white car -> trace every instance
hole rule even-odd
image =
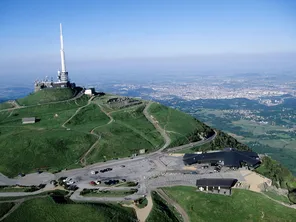
[[[95,175],[97,173],[94,171],[89,172],[93,175]]]
[[[74,181],[70,181],[65,184],[70,185],[74,184]]]

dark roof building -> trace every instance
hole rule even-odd
[[[233,179],[215,178],[201,178],[203,179],[198,179],[196,182],[196,186],[199,187],[217,187],[226,188],[228,189],[232,187],[236,184],[238,180],[237,179]]]
[[[235,149],[231,149],[227,148],[227,149],[221,151],[197,154],[185,154],[183,158],[183,161],[185,165],[189,165],[197,163],[220,163],[228,167],[241,167],[242,163],[244,163],[250,167],[254,168],[260,165],[261,162],[257,153],[249,151],[239,151]]]

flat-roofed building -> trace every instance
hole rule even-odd
[[[231,149],[227,148],[227,149],[214,152],[210,152],[198,154],[185,154],[183,157],[183,161],[185,165],[189,165],[198,163],[202,163],[219,164],[228,167],[233,167],[238,168],[242,166],[243,165],[247,165],[248,167],[255,168],[259,166],[261,162],[259,157],[257,153],[249,151],[239,151],[235,149]]]
[[[234,187],[238,180],[237,179],[225,178],[201,178],[203,179],[199,179],[196,181],[196,185],[199,191],[203,191],[213,193],[228,195],[231,195],[231,188]]]
[[[28,117],[26,118],[22,118],[22,124],[32,124],[36,122],[36,118],[34,117]]]

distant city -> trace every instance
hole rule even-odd
[[[223,99],[244,98],[252,100],[256,100],[260,103],[269,106],[278,105],[283,103],[285,97],[296,97],[296,74],[282,75],[274,76],[276,75],[258,74],[244,74],[246,75],[228,76],[229,77],[222,76],[208,76],[192,77],[192,79],[185,81],[159,81],[159,82],[108,84],[103,85],[99,83],[97,87],[102,89],[111,91],[115,93],[138,96],[144,98],[159,100],[169,100],[176,97],[186,100],[211,99]]]

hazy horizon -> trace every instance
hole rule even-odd
[[[55,77],[60,66],[59,41],[59,22],[63,23],[66,58],[67,66],[70,78],[75,81],[85,78],[92,80],[107,75],[113,75],[123,79],[129,75],[136,75],[140,78],[149,74],[158,75],[175,75],[211,73],[217,75],[250,72],[280,72],[296,70],[296,34],[295,25],[296,19],[295,2],[290,0],[276,1],[260,0],[238,1],[230,0],[225,1],[211,0],[207,1],[189,0],[184,3],[176,0],[140,2],[132,0],[107,2],[89,1],[74,1],[66,0],[61,2],[57,0],[42,2],[35,0],[22,1],[18,0],[12,1],[5,0],[0,2],[0,46],[2,53],[0,57],[0,76],[3,82],[11,82],[22,81],[29,82],[49,76]]]

